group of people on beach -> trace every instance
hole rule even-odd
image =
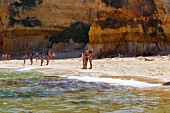
[[[10,61],[10,54],[2,54],[2,61],[6,61],[6,60]]]
[[[36,62],[38,62],[39,57],[41,61],[40,67],[41,66],[42,66],[44,62],[44,59],[46,59],[46,65],[48,65],[50,61],[51,56],[52,58],[52,60],[53,62],[56,56],[55,52],[51,52],[50,50],[45,53],[43,52],[40,53],[40,57],[38,51],[35,55]],[[88,50],[87,51],[83,51],[82,55],[83,67],[82,69],[87,69],[87,68],[88,60],[90,64],[90,68],[88,69],[92,69],[92,66],[93,52]],[[6,60],[10,61],[10,56],[11,58],[10,54],[2,54],[2,61],[6,61]],[[30,64],[33,65],[34,54],[32,53],[29,54]],[[26,64],[27,54],[24,54],[23,58],[24,62],[24,66]]]
[[[41,52],[40,54],[41,66],[42,66],[44,62],[44,58],[46,58],[47,63],[45,64],[48,65],[49,64],[51,56],[52,56],[52,60],[53,62],[56,56],[55,52],[52,52],[52,53],[49,51],[47,51],[44,55],[44,52]],[[29,55],[31,66],[33,63],[33,57],[34,59],[33,53],[29,53],[31,54]],[[25,53],[23,57],[24,63],[25,66],[27,56]],[[36,62],[38,62],[39,57],[39,53],[37,52],[35,56],[36,56]]]
[[[83,67],[82,69],[87,69],[87,68],[88,60],[90,64],[90,68],[88,69],[92,69],[92,65],[93,53],[94,52],[90,51],[86,50],[88,51],[83,51],[82,55]]]

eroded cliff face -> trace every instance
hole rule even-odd
[[[51,43],[56,43],[54,42],[50,42],[51,37],[52,35],[52,37],[68,28],[73,24],[77,22],[79,22],[88,27],[92,24],[93,21],[96,16],[96,11],[95,4],[94,0],[0,0],[0,53],[10,53],[13,55],[20,55],[23,53],[38,51],[52,47]],[[67,41],[69,41],[69,38],[75,38],[70,36]],[[88,32],[85,34],[88,35]],[[88,36],[84,38],[88,38]]]
[[[102,57],[111,56],[115,55],[119,53],[129,56],[146,55],[151,55],[163,50],[170,50],[170,29],[170,2],[167,0],[0,0],[0,53],[10,53],[13,55],[20,55],[24,53],[39,51],[43,50],[47,48],[51,47],[55,50],[62,45],[66,46],[72,39],[75,45],[89,42],[88,49],[94,52],[95,56]],[[68,52],[70,50],[66,47]]]
[[[160,51],[165,50],[170,50],[170,29],[169,31],[170,23],[170,18],[169,20],[170,15],[169,11],[170,7],[168,0],[101,0],[99,3],[98,18],[92,26],[91,26],[89,34],[90,38],[89,47],[90,50],[94,51],[96,56],[100,57],[111,56],[120,53],[127,56],[150,55],[155,54]]]

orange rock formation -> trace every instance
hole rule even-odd
[[[99,13],[98,18],[95,23],[91,26],[89,33],[90,41],[88,46],[90,50],[94,51],[96,56],[101,57],[109,56],[113,56],[119,53],[124,55],[127,56],[150,55],[158,53],[160,51],[165,50],[169,50],[170,48],[170,34],[169,36],[170,30],[169,31],[170,24],[169,20],[170,21],[169,17],[170,15],[169,10],[170,8],[166,0],[125,0],[101,0],[104,1],[100,3]]]
[[[170,23],[170,2],[167,0],[31,0],[27,1],[23,0],[0,0],[0,53],[10,53],[13,55],[19,55],[32,51],[32,52],[42,50],[49,47],[51,43],[49,40],[49,37],[57,33],[61,32],[70,26],[71,24],[79,21],[85,24],[91,25],[89,33],[89,40],[88,49],[93,51],[96,56],[100,57],[113,56],[119,53],[128,56],[147,55],[151,55],[163,50],[170,50],[170,37],[169,33]]]

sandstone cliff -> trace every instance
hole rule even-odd
[[[53,42],[51,43],[50,41],[51,37],[52,37],[68,28],[77,22],[84,23],[81,25],[85,25],[88,27],[91,25],[96,15],[95,4],[93,0],[89,1],[84,0],[0,0],[0,53],[10,53],[13,55],[20,55],[23,53],[38,51],[49,48]],[[88,32],[87,32],[84,38],[88,38]],[[71,38],[76,38],[69,36],[67,41]],[[82,43],[81,40],[80,43]]]
[[[52,47],[55,51],[60,46],[66,47],[67,51],[72,50],[67,48],[73,44],[69,40],[73,40],[75,46],[76,45],[82,45],[82,43],[87,43],[89,40],[88,49],[93,51],[96,56],[101,57],[111,56],[115,55],[119,53],[129,56],[146,55],[151,55],[163,50],[170,50],[170,37],[169,33],[170,21],[170,2],[167,0],[0,0],[0,53],[10,53],[14,55],[20,55],[23,53],[39,51]]]
[[[92,51],[94,51],[96,56],[101,57],[110,56],[115,55],[119,53],[127,56],[150,55],[156,54],[158,52],[164,50],[170,50],[170,29],[169,31],[170,23],[170,11],[169,13],[170,6],[168,0],[102,0],[99,4],[98,14],[98,18],[95,22],[91,27],[89,33],[90,38],[89,47]]]

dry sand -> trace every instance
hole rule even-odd
[[[120,58],[115,58],[95,59],[93,61],[93,69],[81,69],[82,67],[82,62],[80,58],[66,59],[57,59],[53,61],[50,61],[49,65],[45,65],[46,61],[44,62],[43,66],[40,66],[40,59],[37,63],[34,58],[34,60],[33,65],[30,65],[30,62],[28,58],[26,61],[25,67],[23,64],[23,60],[22,60],[0,61],[0,68],[11,68],[24,70],[33,69],[39,70],[39,71],[44,73],[51,74],[54,76],[58,76],[64,74],[68,75],[75,74],[79,75],[83,74],[89,76],[96,76],[114,78],[128,79],[132,79],[142,81],[146,81],[150,83],[165,83],[170,82],[170,60],[168,56],[159,56],[155,57],[140,57]],[[89,63],[88,66],[89,68]]]

